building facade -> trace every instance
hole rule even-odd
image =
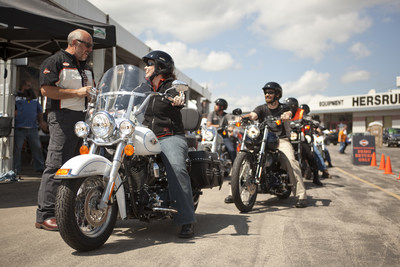
[[[357,133],[367,132],[368,124],[375,121],[381,123],[384,128],[400,128],[400,89],[392,89],[385,93],[376,93],[375,90],[371,90],[367,95],[355,95],[332,97],[328,97],[321,99],[315,99],[311,101],[309,105],[311,110],[310,114],[318,116],[325,127],[332,130],[339,129],[341,124],[347,124],[350,132]]]

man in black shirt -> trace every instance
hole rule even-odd
[[[279,149],[282,153],[281,163],[283,168],[287,171],[291,181],[291,183],[295,185],[293,192],[297,198],[296,207],[299,208],[303,208],[307,206],[306,201],[307,197],[300,169],[299,164],[295,157],[293,148],[287,137],[288,129],[288,122],[293,115],[291,111],[283,112],[282,114],[282,105],[286,105],[279,102],[279,100],[282,96],[282,88],[277,82],[268,82],[263,88],[266,104],[258,106],[250,113],[241,117],[245,118],[249,118],[252,120],[258,120],[261,122],[265,120],[268,115],[271,115],[275,117],[280,115],[286,126],[279,137]]]
[[[57,189],[61,182],[54,179],[55,174],[60,167],[68,160],[74,156],[79,154],[79,143],[80,139],[74,134],[74,126],[76,122],[84,120],[85,114],[86,98],[94,84],[94,76],[92,71],[86,60],[92,51],[93,41],[91,36],[88,32],[78,29],[71,32],[68,36],[68,47],[47,58],[42,64],[40,68],[40,83],[42,95],[46,97],[46,108],[48,111],[48,125],[50,137],[46,162],[38,194],[38,204],[35,227],[40,229],[51,230],[58,230],[57,223],[55,217],[55,200]]]

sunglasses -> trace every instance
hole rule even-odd
[[[155,64],[155,62],[153,61],[147,61],[146,64],[148,66],[154,66]]]
[[[85,44],[86,48],[92,48],[93,46],[93,44],[88,42],[86,42],[82,40],[77,39],[78,42]]]
[[[274,95],[275,93],[275,91],[264,91],[264,94],[267,95],[267,94],[270,95]]]

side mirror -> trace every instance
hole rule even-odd
[[[180,92],[184,92],[188,90],[189,88],[188,84],[182,81],[178,80],[174,80],[172,83],[172,87],[176,89],[176,91]]]
[[[239,108],[237,108],[233,110],[232,113],[234,115],[241,115],[242,114],[242,110]]]

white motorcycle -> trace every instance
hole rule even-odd
[[[137,219],[145,221],[167,217],[178,212],[174,207],[174,201],[169,198],[168,183],[165,167],[160,157],[161,147],[156,135],[142,124],[145,111],[152,95],[158,95],[169,99],[168,91],[175,90],[182,93],[188,89],[187,85],[176,80],[164,95],[153,91],[150,86],[143,78],[138,68],[131,65],[117,65],[106,72],[99,83],[96,100],[88,112],[88,120],[78,122],[75,126],[75,134],[83,140],[81,154],[69,160],[57,171],[55,179],[63,179],[56,197],[56,218],[61,236],[68,245],[79,251],[86,251],[98,248],[105,243],[111,234],[115,225],[118,212],[121,219]],[[216,155],[191,148],[187,162],[192,187],[194,204],[196,209],[203,188],[222,187],[223,175]],[[200,121],[191,129],[184,130],[195,130]],[[200,120],[200,115],[193,118]]]

